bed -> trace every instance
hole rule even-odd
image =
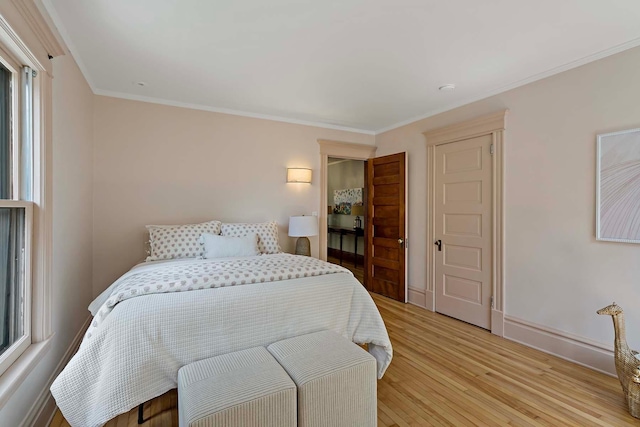
[[[265,346],[282,339],[322,330],[332,330],[356,343],[368,345],[368,350],[377,360],[379,379],[383,375],[392,358],[392,347],[383,321],[371,297],[347,269],[312,258],[281,253],[210,259],[187,258],[145,262],[133,268],[115,282],[91,304],[90,309],[94,317],[78,351],[51,386],[51,391],[64,416],[72,426],[100,426],[116,416],[177,386],[177,372],[180,367],[201,359],[258,346]]]

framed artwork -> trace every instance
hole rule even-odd
[[[333,214],[340,214],[351,215],[351,208],[354,206],[363,206],[363,188],[355,188],[351,189],[334,190],[334,205]]]
[[[640,129],[633,129],[624,131],[598,135],[597,140],[597,159],[596,236],[597,240],[633,243],[640,243]]]

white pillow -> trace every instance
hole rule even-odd
[[[253,233],[246,236],[238,237],[221,236],[206,233],[201,235],[200,240],[204,245],[204,253],[203,257],[208,259],[213,258],[240,257],[260,255],[258,245],[258,238],[257,234]]]
[[[145,261],[152,261],[185,258],[192,258],[201,257],[203,252],[203,248],[199,240],[201,234],[205,233],[216,234],[220,234],[221,228],[221,221],[212,221],[199,224],[177,225],[148,225],[145,227],[149,230],[150,254]]]
[[[282,252],[278,240],[278,229],[277,224],[274,220],[270,222],[260,223],[223,223],[221,226],[221,235],[223,236],[240,237],[255,233],[259,237],[258,245],[260,252],[264,254],[274,254]]]

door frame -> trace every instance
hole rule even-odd
[[[320,184],[319,227],[319,259],[327,261],[327,247],[328,243],[327,228],[327,208],[328,161],[328,157],[335,157],[354,160],[368,160],[375,157],[377,147],[374,145],[368,145],[331,140],[317,139],[320,149],[321,162],[320,171]]]
[[[492,289],[491,322],[491,332],[500,336],[504,336],[505,266],[505,212],[504,208],[505,182],[505,137],[507,109],[498,112],[470,120],[424,132],[427,148],[427,285],[425,302],[428,309],[435,312],[435,249],[433,244],[435,233],[435,157],[436,146],[481,136],[491,135],[494,152],[492,156],[492,272],[491,285]]]

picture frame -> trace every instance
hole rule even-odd
[[[333,213],[336,214],[352,215],[351,211],[353,206],[363,206],[363,196],[364,188],[352,188],[350,189],[334,190],[334,207]]]
[[[640,128],[597,135],[597,165],[596,188],[596,239],[600,241],[631,243],[640,243]]]

